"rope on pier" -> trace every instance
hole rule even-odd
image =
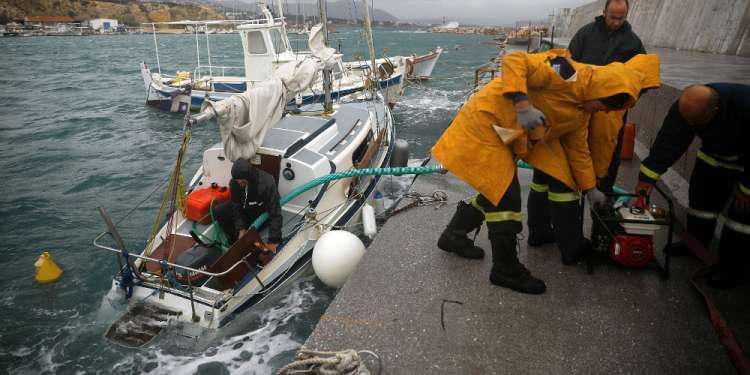
[[[359,353],[366,353],[375,357],[379,361],[378,372],[379,374],[382,367],[380,359],[376,354],[370,351],[357,351],[350,349],[335,352],[317,351],[307,350],[302,348],[297,355],[297,360],[285,366],[278,371],[276,375],[306,374],[329,375],[369,375],[371,373],[365,365]]]
[[[430,194],[423,194],[416,192],[409,192],[403,195],[403,199],[410,199],[412,202],[392,211],[390,216],[394,216],[399,213],[415,207],[419,207],[431,205],[435,205],[435,210],[446,205],[448,196],[444,191],[437,190]]]

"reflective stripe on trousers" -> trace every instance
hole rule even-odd
[[[552,192],[548,192],[548,199],[553,202],[563,203],[570,202],[578,201],[580,199],[580,195],[575,192],[558,193]]]
[[[728,169],[737,171],[744,172],[744,166],[740,165],[719,160],[719,159],[709,155],[702,151],[698,151],[697,157],[706,163],[714,167],[720,167]],[[738,157],[734,157],[735,159]]]
[[[706,220],[714,220],[718,218],[719,214],[719,213],[715,212],[703,211],[688,207],[686,210],[687,214],[694,217]]]
[[[471,205],[475,208],[483,213],[487,222],[492,222],[515,221],[520,222],[522,219],[522,213],[515,211],[505,211],[487,212],[477,201],[477,196],[474,196],[471,200]]]
[[[728,228],[736,232],[747,235],[750,235],[750,225],[741,223],[722,215],[722,217],[725,221],[724,226],[725,224],[725,228]]]
[[[532,182],[530,185],[531,190],[536,192],[543,193],[548,192],[549,190],[549,185],[545,184],[540,184]]]

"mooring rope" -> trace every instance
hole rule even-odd
[[[393,216],[407,210],[415,207],[419,207],[431,205],[435,205],[435,209],[441,208],[447,204],[448,195],[443,191],[437,190],[430,194],[424,194],[417,192],[409,192],[403,195],[402,199],[409,199],[413,201],[399,208],[398,208],[391,212],[390,216]]]
[[[335,352],[319,351],[314,351],[301,349],[297,355],[297,360],[288,364],[279,370],[276,375],[307,374],[332,375],[369,375],[371,373],[362,360],[360,353],[366,353],[375,357],[379,361],[378,372],[379,374],[381,369],[380,358],[375,353],[368,351],[357,351],[350,349]]]

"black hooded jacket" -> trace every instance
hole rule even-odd
[[[233,163],[231,173],[233,178],[230,182],[230,187],[234,224],[236,230],[247,229],[253,222],[247,222],[248,218],[254,220],[266,211],[269,215],[269,222],[268,243],[278,244],[281,240],[282,219],[280,201],[275,179],[267,173],[254,167],[245,159],[239,159]],[[234,179],[245,179],[249,182],[246,188],[242,188]]]
[[[572,59],[582,63],[596,65],[606,65],[613,62],[626,62],[636,55],[646,53],[645,49],[641,40],[632,30],[631,25],[626,21],[618,30],[612,31],[608,30],[603,16],[597,16],[595,21],[586,25],[579,29],[571,40],[568,48],[571,53]]]

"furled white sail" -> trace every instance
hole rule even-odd
[[[255,155],[258,148],[262,143],[268,130],[281,119],[286,103],[298,93],[310,87],[316,80],[320,71],[326,67],[331,68],[336,62],[333,49],[325,46],[322,25],[317,25],[310,31],[309,44],[313,56],[297,62],[290,62],[278,68],[274,76],[268,80],[255,85],[245,92],[219,102],[204,101],[202,111],[210,107],[216,114],[225,155],[232,161],[242,158],[249,159]]]

